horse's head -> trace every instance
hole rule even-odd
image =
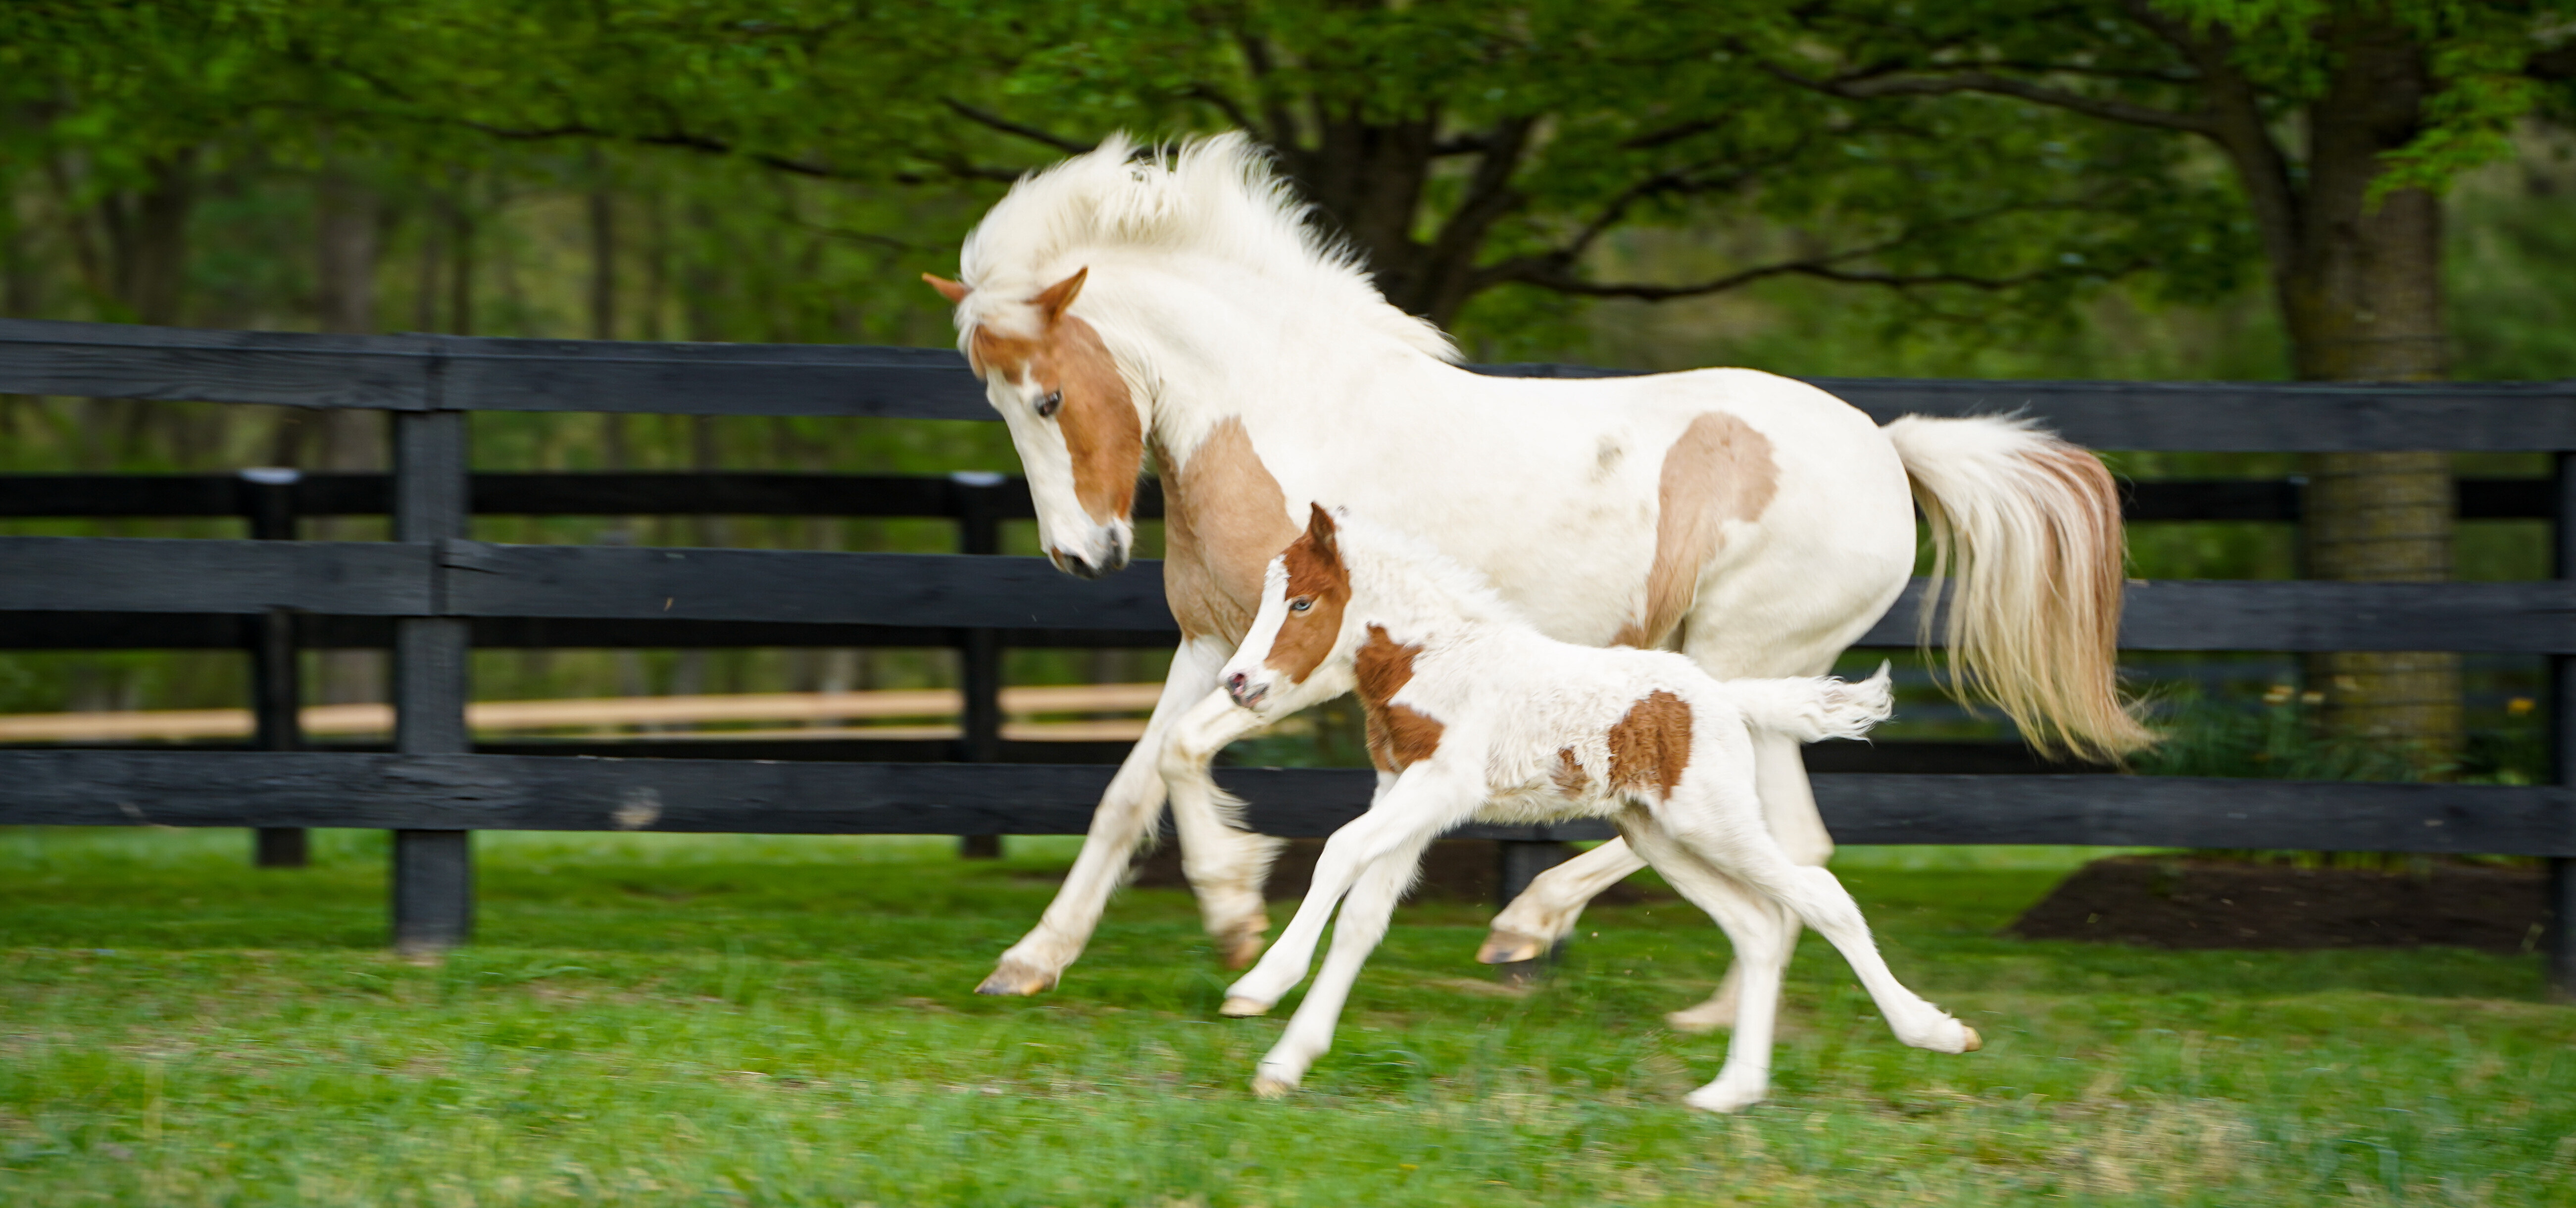
[[[1124,378],[1093,325],[1067,312],[1081,291],[1088,269],[1078,271],[1018,305],[985,308],[968,324],[964,344],[971,366],[986,384],[988,399],[1006,422],[1028,478],[1044,549],[1058,569],[1091,579],[1125,567],[1133,545],[1132,506],[1144,448],[1142,418]],[[925,279],[953,304],[963,306],[971,291],[965,284],[925,274]]]
[[[1288,712],[1347,689],[1350,653],[1356,644],[1349,630],[1350,575],[1339,550],[1335,518],[1319,504],[1312,507],[1308,529],[1269,564],[1259,607],[1245,637],[1220,674],[1220,683],[1238,705],[1266,713]]]

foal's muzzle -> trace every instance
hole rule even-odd
[[[1258,686],[1250,684],[1247,673],[1235,672],[1226,679],[1224,686],[1229,696],[1237,706],[1250,709],[1267,696],[1267,685]]]

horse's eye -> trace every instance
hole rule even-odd
[[[1036,406],[1036,413],[1042,418],[1052,418],[1061,407],[1063,396],[1060,389],[1048,393]]]
[[[1288,606],[1291,612],[1307,612],[1312,606],[1312,599],[1302,597],[1291,600]]]

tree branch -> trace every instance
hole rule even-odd
[[[2214,133],[2214,121],[2206,114],[2186,114],[2050,87],[1982,71],[1966,71],[1933,75],[1913,74],[1864,75],[1817,79],[1805,77],[1776,65],[1766,64],[1763,70],[1794,85],[1848,99],[1870,99],[1915,95],[1941,95],[1970,92],[2007,96],[2102,119],[2143,126],[2205,134]]]
[[[997,131],[1041,144],[1070,155],[1084,154],[1094,149],[1096,145],[1083,143],[1057,135],[1043,129],[1019,123],[967,104],[952,97],[941,97],[941,103],[952,111],[971,121]]]

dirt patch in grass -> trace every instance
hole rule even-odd
[[[1493,902],[1499,882],[1499,855],[1495,841],[1459,839],[1435,841],[1425,856],[1423,874],[1406,900]],[[1314,865],[1321,854],[1323,839],[1295,839],[1278,855],[1264,895],[1272,901],[1300,900],[1308,890]],[[1177,842],[1165,842],[1136,862],[1130,884],[1148,888],[1186,888]],[[1623,881],[1593,900],[1600,905],[1677,900],[1659,887]]]
[[[2388,871],[2132,856],[2098,860],[2079,870],[2004,930],[2021,938],[2086,940],[2182,949],[2220,948],[2277,949],[2443,945],[2507,953],[2530,951],[2545,913],[2542,876],[2536,868],[2440,862],[2412,870]]]

